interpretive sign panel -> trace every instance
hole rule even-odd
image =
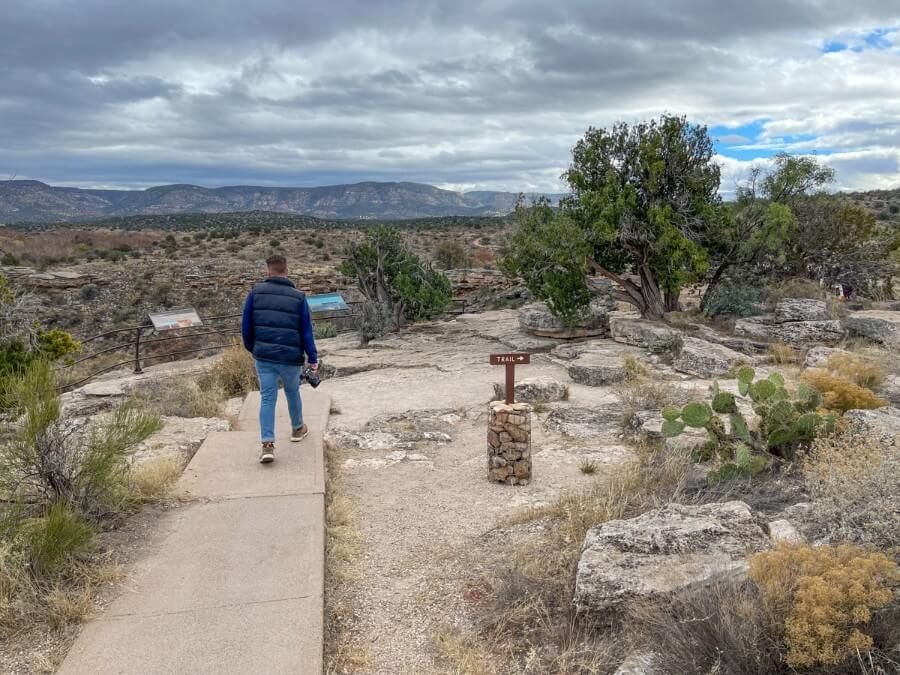
[[[317,314],[329,312],[349,311],[349,307],[339,293],[306,296],[311,314]]]
[[[150,314],[149,317],[156,331],[161,331],[195,327],[203,325],[201,320],[196,310],[192,308],[188,308]]]

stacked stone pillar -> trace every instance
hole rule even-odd
[[[508,404],[502,401],[494,401],[489,404],[489,417],[487,439],[488,463],[488,480],[514,485],[526,485],[530,482],[532,474],[531,443],[531,406],[526,403],[516,403]]]

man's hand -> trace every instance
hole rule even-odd
[[[313,363],[315,364],[309,364],[309,366],[310,370],[314,373],[317,373],[318,369],[318,363]]]

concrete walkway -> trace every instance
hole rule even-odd
[[[323,437],[331,402],[325,394],[303,388],[304,418],[312,432],[301,444],[289,443],[290,424],[283,396],[278,397],[276,463],[259,465],[258,393],[246,397],[237,432],[215,432],[207,438],[186,469],[179,486],[197,500],[163,517],[161,544],[130,571],[122,593],[101,616],[86,625],[59,670],[60,675],[146,674],[151,675],[249,673],[319,675],[322,671],[324,562],[324,488]]]

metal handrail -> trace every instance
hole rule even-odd
[[[68,370],[79,364],[95,359],[102,355],[134,348],[133,357],[99,369],[76,382],[66,384],[59,387],[60,391],[69,390],[86,383],[96,377],[131,363],[134,365],[134,374],[143,373],[142,362],[207,351],[215,351],[225,348],[228,344],[209,344],[204,347],[173,351],[160,354],[142,354],[142,348],[149,344],[188,339],[205,336],[219,335],[223,337],[237,335],[240,331],[239,327],[224,327],[217,329],[143,339],[145,330],[153,328],[152,324],[143,323],[109,331],[80,340],[82,345],[123,333],[133,332],[133,339],[113,345],[88,354],[58,368],[60,372]],[[242,314],[229,314],[204,317],[200,317],[204,324],[231,319],[239,318]],[[192,328],[185,328],[178,331],[190,331]]]
[[[142,354],[141,350],[145,345],[212,335],[229,336],[240,334],[240,327],[227,327],[199,332],[151,337],[143,334],[154,327],[149,323],[141,323],[127,327],[112,330],[79,340],[83,345],[115,335],[132,332],[132,339],[99,350],[83,356],[59,368],[58,371],[66,371],[77,365],[91,360],[103,355],[126,349],[135,349],[132,357],[110,366],[106,366],[75,382],[60,386],[60,391],[69,390],[86,383],[96,377],[121,367],[130,363],[134,364],[134,374],[143,373],[142,362],[209,351],[224,349],[228,344],[211,344],[203,347],[177,351],[154,355]],[[213,322],[238,319],[241,313],[200,317],[204,325]],[[453,303],[459,305],[449,312],[455,314],[464,313],[466,308],[465,299],[456,299]],[[356,310],[363,302],[347,302],[351,316],[356,315]],[[190,327],[177,330],[190,331]]]

